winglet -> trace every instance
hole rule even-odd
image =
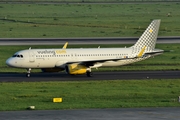
[[[146,46],[144,46],[137,56],[139,58],[140,56],[141,58],[146,48]]]
[[[68,44],[68,42],[66,42],[63,47],[63,49],[67,49],[66,48]]]

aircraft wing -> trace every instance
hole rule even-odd
[[[84,60],[80,61],[68,62],[66,64],[78,63],[82,65],[82,64],[88,66],[92,66],[96,64],[97,63],[101,63],[109,61],[114,61],[115,62],[119,60],[124,60],[136,58],[137,57],[129,57],[125,56],[124,58],[120,58],[110,59],[105,59],[91,60]]]
[[[119,60],[123,60],[132,59],[139,58],[143,57],[145,49],[146,49],[146,46],[144,46],[140,52],[139,51],[139,55],[138,53],[137,55],[133,57],[134,56],[130,57],[127,56],[114,58],[112,59],[113,58],[108,59],[104,59],[90,60],[85,60],[73,62],[67,62],[66,64],[78,63],[81,64],[88,66],[92,66],[96,64],[97,63],[101,63],[109,61],[114,61],[115,62]]]

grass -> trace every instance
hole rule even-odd
[[[139,107],[172,107],[176,106],[176,107],[180,106],[178,102],[178,98],[180,90],[180,79],[176,80],[132,80],[128,81],[124,80],[110,81],[92,81],[76,82],[78,81],[70,82],[34,82],[26,83],[22,82],[18,83],[0,83],[0,98],[1,96],[0,103],[1,107],[0,108],[1,111],[14,110],[25,110],[29,106],[35,106],[36,110],[59,109],[67,109],[102,108],[116,108]],[[55,97],[63,97],[63,103],[53,103],[52,100]]]
[[[0,25],[1,27],[0,32],[2,38],[40,38],[54,37],[52,38],[61,37],[108,37],[131,36],[140,36],[152,19],[162,19],[159,35],[162,36],[174,36],[179,35],[180,28],[178,19],[180,19],[179,12],[179,3],[152,3],[151,5],[147,4],[109,4],[105,5],[97,4],[62,4],[56,5],[48,4],[44,5],[40,4],[0,4]],[[0,83],[0,111],[15,110],[24,110],[31,105],[35,105],[37,110],[52,109],[70,109],[93,108],[113,108],[136,107],[167,107],[180,106],[177,98],[178,98],[180,90],[180,79],[174,80],[135,80],[127,81],[125,80],[109,81],[63,82],[36,82]],[[174,50],[174,52],[168,52],[154,58],[128,66],[112,68],[116,70],[129,70],[133,69],[144,70],[150,70],[154,69],[165,70],[179,70],[180,60],[179,54],[180,50],[179,44],[158,44],[157,48],[168,50]],[[29,48],[30,46],[0,46],[0,72],[22,72],[22,69],[11,69],[5,65],[5,60],[17,51],[20,50]],[[51,99],[55,97],[63,97],[63,103],[53,103]],[[31,46],[33,48],[53,48],[50,46]],[[129,46],[127,45],[112,45],[115,46]],[[81,46],[68,46],[71,47],[83,47]],[[91,47],[90,44],[84,47]],[[58,48],[60,46],[52,46]],[[102,70],[109,70],[108,68]]]
[[[66,4],[71,3],[134,3],[139,2],[137,3],[152,2],[180,2],[177,0],[142,0],[144,1],[140,0],[1,0],[1,2],[11,2],[9,3],[15,2],[19,2],[26,3],[24,2],[39,3],[43,4],[46,3],[54,3],[55,1],[56,5],[58,3],[68,3]]]
[[[179,11],[179,3],[166,3],[152,3],[151,5],[147,4],[0,4],[0,22],[1,27],[0,32],[2,38],[46,38],[69,37],[109,37],[132,36],[140,36],[145,29],[153,19],[161,19],[162,23],[160,29],[159,36],[178,36],[180,31],[179,18],[180,20]]]

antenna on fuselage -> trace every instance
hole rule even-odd
[[[31,47],[29,47],[29,50],[31,50]]]

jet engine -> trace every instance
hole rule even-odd
[[[66,65],[65,69],[68,74],[76,75],[77,74],[85,74],[87,72],[88,68],[86,66],[77,64],[69,64],[67,65]]]

